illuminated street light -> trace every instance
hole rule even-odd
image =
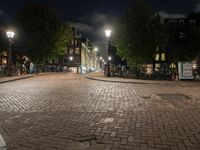
[[[10,45],[9,52],[9,59],[8,63],[11,67],[12,63],[12,44],[15,33],[12,31],[7,31],[6,34],[9,41],[9,47]]]
[[[102,60],[104,58],[101,57],[98,59]]]
[[[110,38],[112,30],[108,28],[108,29],[105,30],[105,34],[107,38]]]
[[[8,31],[6,32],[8,39],[13,39],[15,34],[13,31]]]
[[[108,59],[110,62],[112,58],[109,56]]]
[[[95,46],[94,51],[97,52],[98,50],[97,46],[96,48]]]
[[[73,57],[71,56],[69,58],[71,62],[73,59]]]

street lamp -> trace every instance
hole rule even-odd
[[[109,62],[110,62],[112,58],[109,56],[108,58]]]
[[[73,57],[71,56],[69,57],[70,61],[73,61]]]
[[[110,56],[109,55],[109,49],[110,39],[112,31],[111,29],[107,28],[105,31],[105,36],[107,37],[108,43],[107,56]],[[110,76],[110,67],[109,58],[107,57],[107,76]]]
[[[15,33],[12,31],[7,31],[6,34],[9,41],[9,47],[10,45],[9,50],[9,56],[8,63],[11,67],[12,63],[12,44]]]
[[[105,33],[106,37],[110,38],[112,30],[108,28],[108,29],[105,30]]]
[[[96,48],[95,46],[94,51],[97,52],[98,50],[97,46]]]

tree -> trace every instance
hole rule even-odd
[[[66,51],[66,47],[69,43],[72,38],[72,36],[73,34],[69,23],[64,23],[60,25],[57,30],[55,36],[54,48],[52,49],[51,54],[49,54],[50,59],[52,59],[56,56],[60,56],[63,55]]]
[[[47,7],[38,5],[31,5],[27,7],[23,10],[24,11],[19,12],[15,20],[16,27],[18,31],[18,38],[20,45],[22,45],[23,49],[25,49],[29,58],[35,63],[42,63],[46,61],[55,57],[61,53],[63,53],[63,49],[64,49],[67,43],[66,43],[70,36],[69,28],[66,24],[62,24],[57,14],[51,9]]]
[[[8,50],[9,46],[9,43],[8,38],[7,38],[5,29],[6,27],[5,23],[0,23],[0,52],[7,50]]]
[[[138,0],[133,7],[129,10],[120,18],[116,27],[115,43],[117,48],[118,55],[124,59],[126,59],[129,64],[137,64],[135,65],[151,62],[153,58],[153,56],[156,46],[160,45],[163,41],[164,37],[162,36],[163,30],[164,32],[162,25],[160,21],[160,17],[153,14],[153,12],[150,7],[146,4],[145,4],[143,0]]]

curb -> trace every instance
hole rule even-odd
[[[4,140],[2,136],[1,135],[0,133],[0,150],[6,150],[6,145]]]
[[[0,81],[0,85],[2,83],[5,83],[19,80],[30,78],[38,76],[44,75],[46,74],[37,74],[35,75],[30,75],[22,77],[11,79],[6,80],[2,81]],[[1,149],[0,148],[0,150],[1,150]]]
[[[152,83],[142,82],[138,82],[124,81],[120,81],[106,80],[98,78],[90,77],[86,75],[85,78],[93,80],[106,82],[119,83],[123,83],[136,84],[166,84],[164,83]]]

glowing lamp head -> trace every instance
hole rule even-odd
[[[73,57],[71,56],[69,58],[71,62],[73,59]]]
[[[108,29],[106,29],[105,32],[106,37],[108,37],[108,39],[111,35],[112,30]]]
[[[13,39],[15,34],[13,31],[7,31],[6,34],[9,39]]]
[[[97,46],[96,48],[95,46],[94,51],[97,52],[98,50]]]

